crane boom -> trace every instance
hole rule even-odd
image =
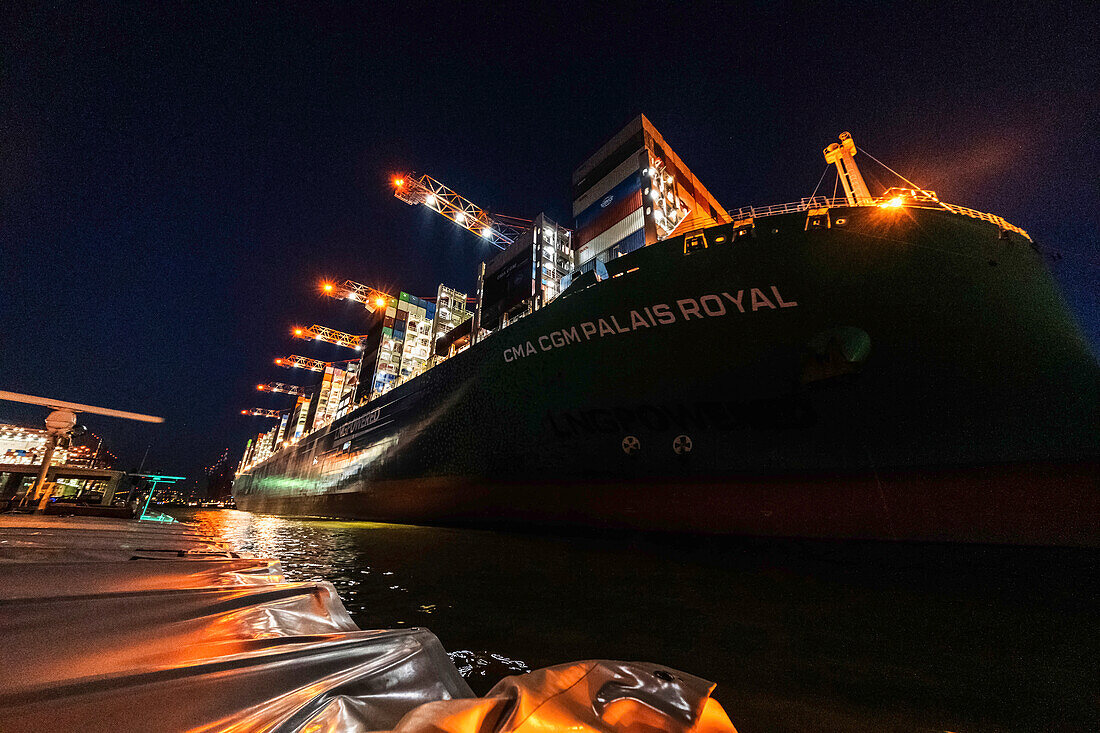
[[[267,409],[254,408],[247,410],[242,410],[241,414],[246,415],[273,418],[277,418],[280,417],[283,411]]]
[[[356,350],[362,350],[361,340],[365,337],[349,334],[315,324],[307,328],[295,327],[291,333],[296,337],[308,340],[318,340]]]
[[[410,205],[422,204],[476,235],[483,238],[503,251],[529,226],[524,226],[524,221],[510,217],[494,216],[427,174],[418,176],[411,172],[393,179],[396,197]]]
[[[292,394],[295,395],[302,395],[306,394],[306,388],[301,386],[287,384],[279,382],[271,382],[264,384],[257,384],[257,391],[263,391]]]
[[[327,282],[322,284],[322,292],[331,297],[339,299],[345,299],[361,303],[369,312],[374,313],[377,309],[384,308],[396,299],[392,296],[375,288],[347,279],[342,285]]]
[[[289,355],[291,356],[277,358],[273,361],[276,365],[291,368],[303,368],[312,371],[319,372],[323,372],[330,363],[297,355]]]

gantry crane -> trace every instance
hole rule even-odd
[[[349,334],[314,324],[308,328],[296,327],[292,329],[292,333],[295,337],[307,340],[316,340],[334,344],[359,351],[363,350],[362,341],[365,337]]]
[[[326,362],[293,354],[287,357],[280,357],[273,360],[276,365],[288,368],[301,368],[317,372],[323,372],[333,362]]]
[[[258,408],[252,408],[254,409],[242,410],[241,415],[246,415],[273,418],[279,418],[285,410],[262,409]]]
[[[306,395],[308,388],[301,386],[287,384],[279,382],[270,382],[265,384],[258,384],[256,388],[259,391],[264,391],[278,393],[285,393],[295,395]]]
[[[331,297],[339,299],[345,299],[361,303],[371,313],[384,308],[395,300],[391,295],[372,287],[347,279],[342,285],[328,282],[323,283],[321,287],[323,293]]]
[[[492,214],[479,207],[427,174],[418,176],[413,172],[395,177],[392,181],[396,197],[410,205],[424,205],[504,251],[519,235],[531,227],[530,220]]]
[[[287,357],[278,357],[273,360],[276,365],[288,368],[301,368],[316,372],[324,372],[327,367],[331,365],[340,364],[357,361],[358,359],[328,362],[293,354]]]
[[[327,282],[322,283],[321,289],[324,294],[337,299],[344,299],[361,303],[369,312],[373,313],[398,300],[391,295],[372,287],[350,280],[346,280],[343,284]],[[430,301],[435,301],[437,296],[419,296],[421,300]],[[476,301],[476,297],[469,296],[466,301],[471,302]]]

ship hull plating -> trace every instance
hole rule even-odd
[[[1098,370],[1031,242],[1014,234],[1003,236],[990,224],[938,210],[833,209],[823,227],[807,229],[806,214],[765,217],[741,237],[729,226],[711,228],[686,255],[683,238],[667,240],[608,263],[612,278],[589,287],[575,286],[551,304],[241,474],[233,490],[239,507],[257,512],[422,523],[533,523],[715,533],[1096,545],[1099,420]]]

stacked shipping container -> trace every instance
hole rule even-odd
[[[639,115],[578,168],[573,175],[573,211],[576,229],[576,265],[579,272],[591,271],[597,258],[604,262],[665,238],[691,230],[729,221],[730,217],[667,144],[646,117]]]

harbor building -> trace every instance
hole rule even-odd
[[[40,465],[45,454],[48,437],[47,431],[43,429],[25,427],[11,424],[0,424],[0,463],[8,465]],[[59,445],[52,456],[51,465],[64,465],[69,462],[68,449],[64,446]]]
[[[605,262],[655,242],[693,230],[731,221],[731,217],[702,184],[644,115],[640,114],[577,168],[572,177],[575,261],[578,274],[594,270],[597,260]]]

